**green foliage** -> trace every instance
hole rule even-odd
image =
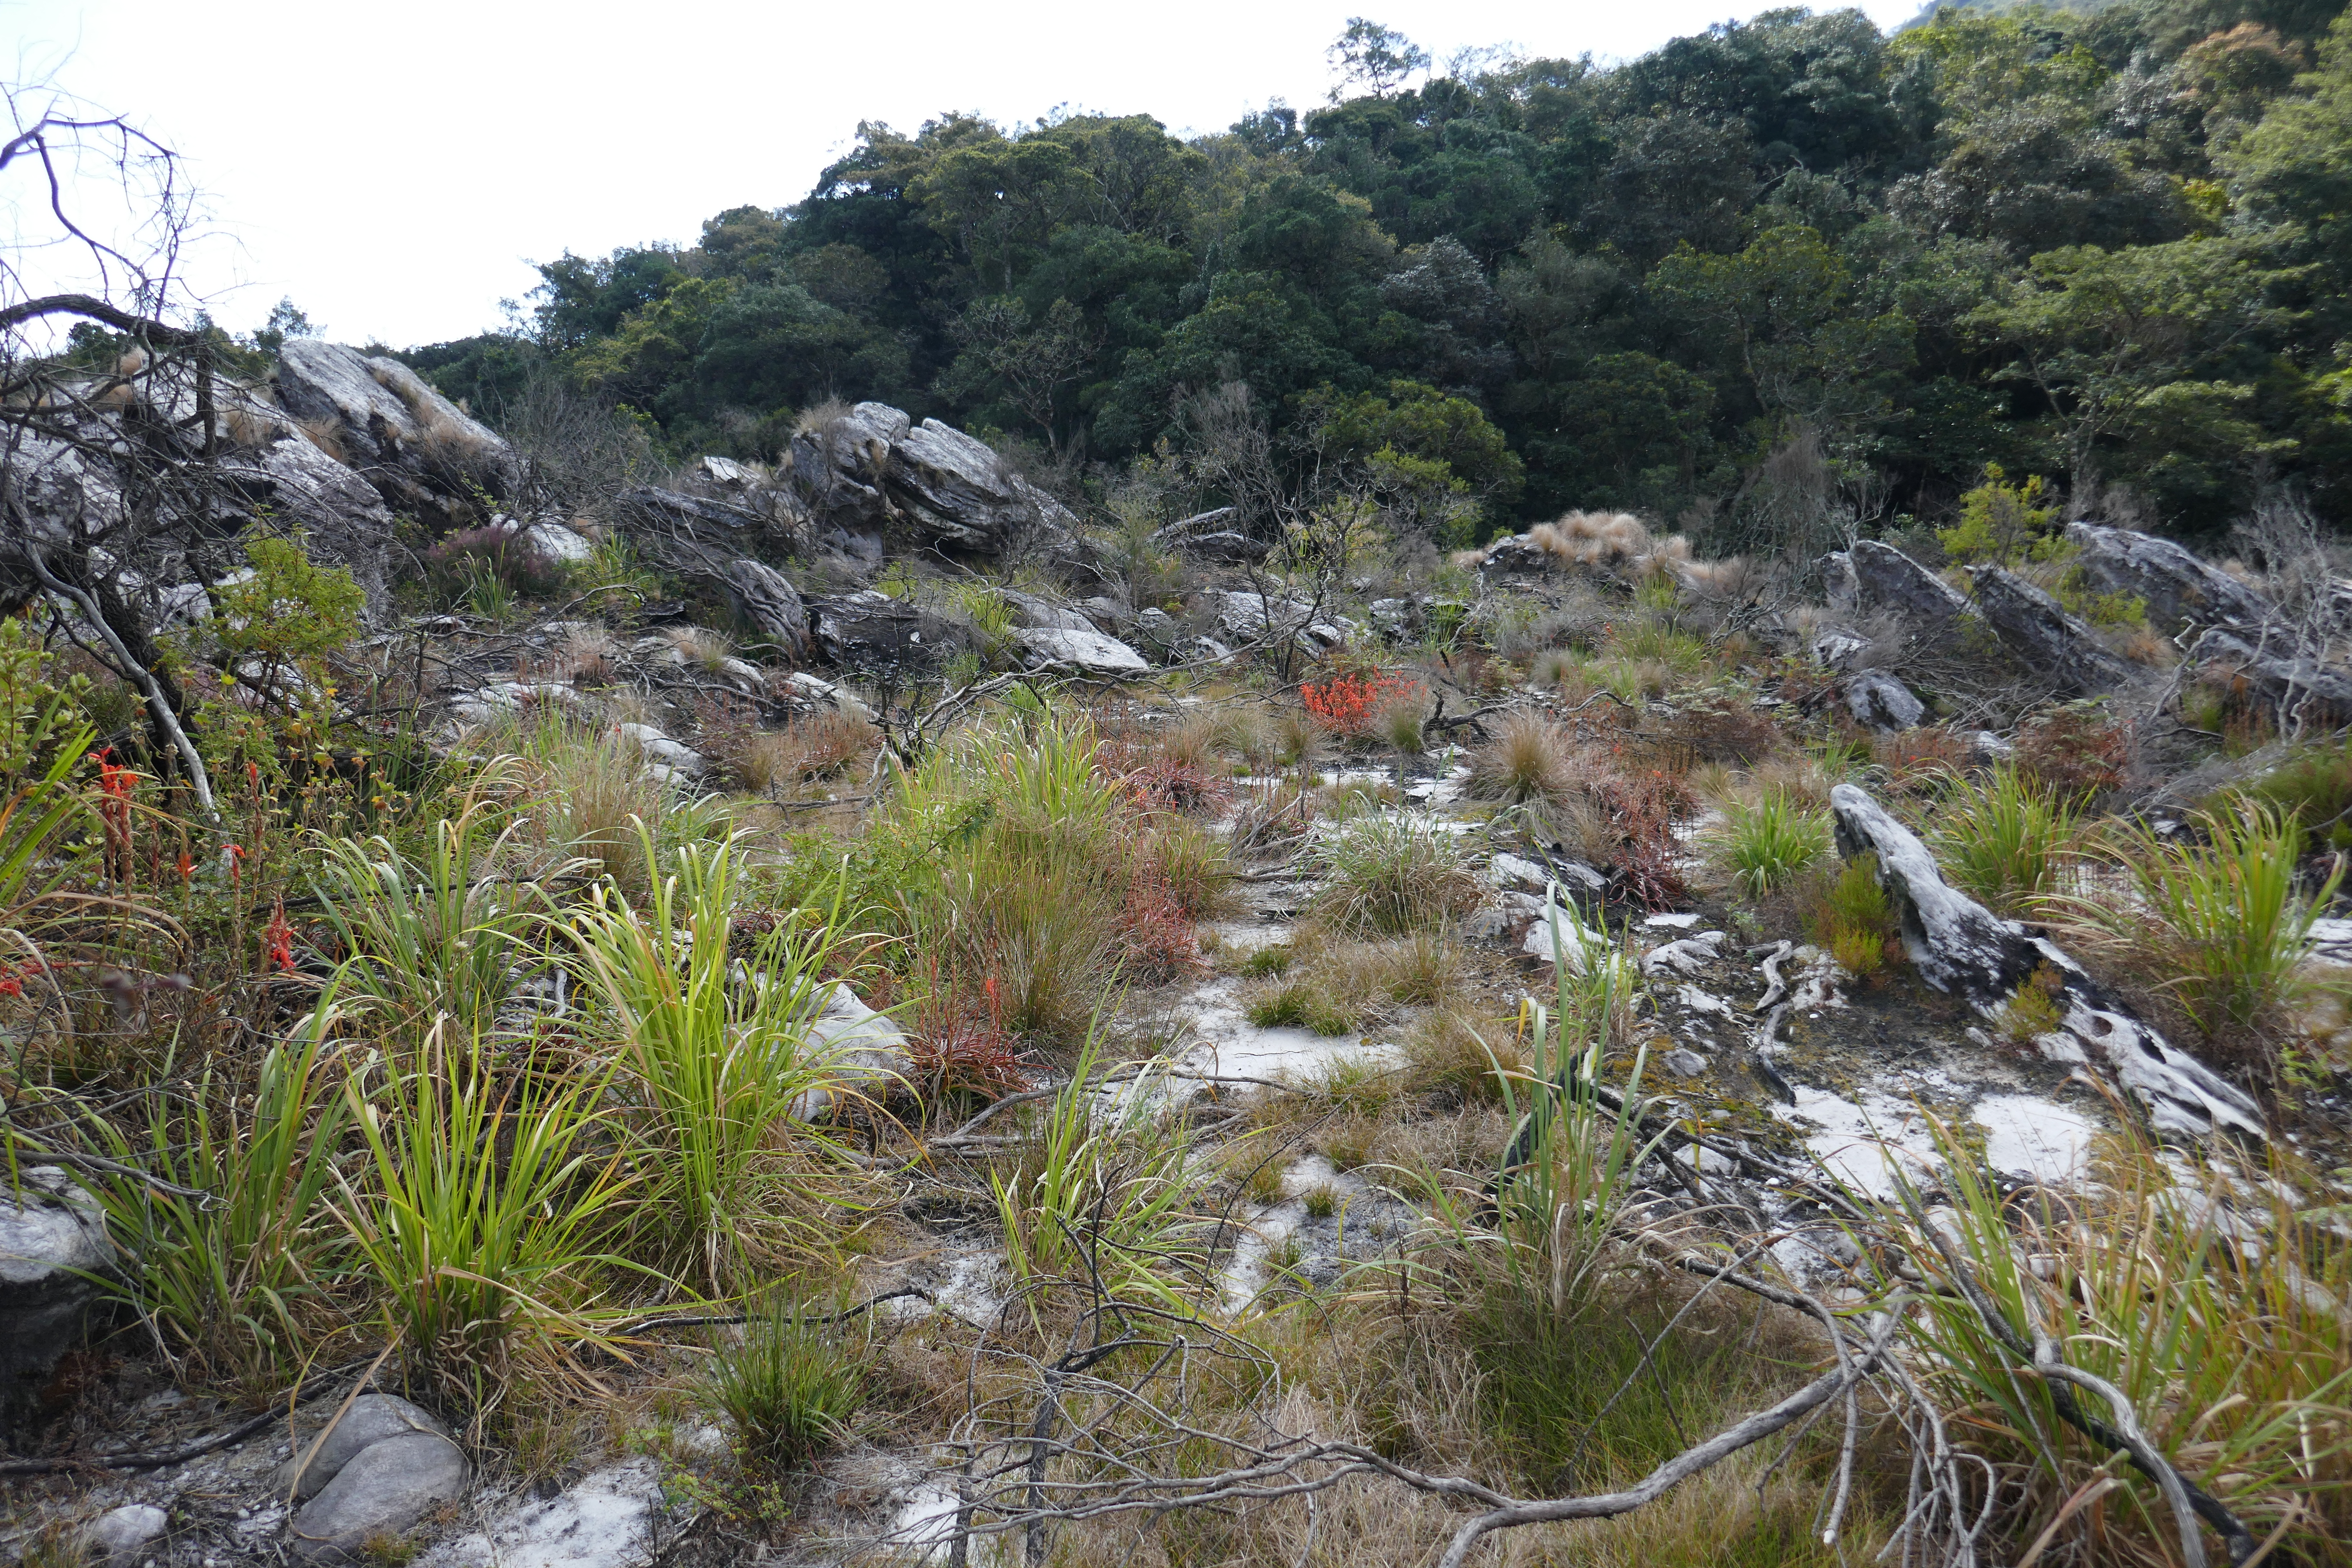
[[[868,1368],[864,1352],[798,1301],[780,1300],[748,1324],[741,1343],[719,1348],[707,1362],[700,1383],[701,1401],[732,1428],[739,1462],[756,1477],[797,1471],[850,1435],[852,1422],[864,1401]]]
[[[1752,801],[1733,800],[1725,805],[1727,825],[1712,847],[1716,857],[1744,897],[1759,900],[1793,882],[1831,851],[1827,814],[1808,807],[1786,791],[1768,790]]]
[[[1886,967],[1899,929],[1891,900],[1881,880],[1875,854],[1866,853],[1845,861],[1822,889],[1807,912],[1810,937],[1855,976],[1865,979]]]
[[[2037,786],[2012,767],[2001,766],[1979,778],[1959,781],[1935,807],[1932,842],[1948,880],[1997,910],[2010,912],[2030,910],[2036,900],[2061,890],[2063,871],[2079,829],[2077,803]]]
[[[252,576],[215,588],[218,612],[206,625],[222,655],[232,662],[254,658],[297,667],[344,649],[358,637],[365,596],[347,568],[320,566],[312,563],[297,542],[264,536],[248,542],[245,549]]]
[[[2240,790],[2245,797],[2295,819],[2315,841],[2335,849],[2352,848],[2352,735],[2299,749],[2282,763],[2247,782]]]
[[[2040,475],[2029,476],[2022,485],[2009,484],[2000,465],[1991,464],[1985,468],[1984,482],[1962,495],[1959,522],[1937,533],[1948,557],[1956,563],[2008,566],[2023,561],[2046,562],[2066,548],[2057,506],[2045,504],[2050,496]]]
[[[1455,837],[1428,820],[1396,813],[1354,821],[1339,827],[1315,849],[1326,879],[1326,887],[1316,895],[1312,908],[1318,918],[1344,931],[1401,935],[1436,929],[1468,915],[1484,893]]]
[[[69,676],[60,684],[47,679],[54,655],[34,639],[28,620],[19,616],[0,617],[0,788],[14,789],[47,760],[51,746],[69,739],[79,707],[89,694],[89,683],[86,676]]]

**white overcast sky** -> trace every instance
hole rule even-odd
[[[1525,54],[1630,58],[1673,37],[1766,8],[1742,0],[1401,0],[961,1],[876,4],[633,0],[631,4],[321,0],[0,0],[0,67],[129,115],[183,154],[204,198],[206,233],[184,268],[190,285],[226,326],[249,329],[289,295],[334,338],[404,345],[463,336],[499,323],[498,303],[535,285],[530,261],[697,236],[700,220],[733,205],[782,205],[801,197],[866,118],[910,130],[944,110],[974,110],[1000,121],[1036,119],[1055,107],[1154,115],[1178,132],[1216,130],[1276,97],[1304,107],[1321,101],[1332,80],[1324,52],[1352,13],[1366,11],[1443,58],[1460,48],[1510,44]],[[1915,14],[1918,0],[1868,0],[1860,7],[1885,29]],[[32,195],[16,165],[0,175],[0,205]]]

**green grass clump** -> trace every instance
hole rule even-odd
[[[1433,929],[1468,915],[1486,893],[1456,837],[1425,820],[1399,815],[1344,824],[1317,851],[1327,883],[1312,902],[1313,914],[1336,929],[1357,934],[1401,935]]]
[[[1875,854],[1866,853],[1844,863],[1819,889],[1807,914],[1811,938],[1856,978],[1867,978],[1885,968],[1897,949],[1899,928],[1893,905],[1880,879]]]
[[[2300,748],[2278,765],[2241,785],[2239,793],[2246,798],[2294,816],[2315,843],[2330,849],[2352,848],[2352,731],[2338,742]]]
[[[721,1350],[708,1362],[698,1388],[702,1403],[733,1429],[738,1457],[748,1471],[769,1476],[800,1469],[846,1436],[864,1399],[868,1367],[862,1351],[846,1343],[837,1329],[816,1321],[799,1303],[778,1306],[748,1324],[742,1343]]]
[[[1361,1019],[1360,1006],[1337,993],[1319,977],[1288,980],[1249,1000],[1244,1010],[1249,1021],[1258,1028],[1296,1027],[1330,1037],[1354,1034]]]
[[[1827,814],[1809,808],[1785,790],[1767,790],[1752,801],[1728,800],[1724,808],[1727,820],[1711,847],[1715,859],[1727,871],[1742,895],[1758,901],[1796,880],[1830,853],[1831,838]]]
[[[2079,826],[2078,806],[2073,802],[2039,788],[2012,767],[2002,766],[1978,780],[1962,781],[1937,805],[1932,844],[1950,881],[1999,911],[2029,910],[2036,900],[2057,891]]]

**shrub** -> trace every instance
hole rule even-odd
[[[2072,799],[2091,796],[2120,786],[2131,752],[2130,727],[2093,703],[2076,702],[2045,711],[2021,727],[2016,738],[2015,767],[2045,790]]]
[[[445,605],[470,605],[477,612],[500,619],[516,598],[543,598],[560,591],[567,578],[563,565],[529,542],[519,525],[496,523],[453,532],[432,546],[426,553],[426,582],[436,602]]]
[[[740,1344],[719,1349],[709,1358],[700,1384],[701,1401],[733,1429],[739,1462],[754,1476],[778,1475],[800,1469],[843,1439],[864,1400],[868,1367],[864,1353],[847,1343],[838,1329],[819,1321],[797,1302],[778,1304],[749,1323]]]
[[[1932,841],[1951,881],[1996,910],[2007,911],[2030,908],[2034,900],[2056,891],[2079,823],[2074,804],[2038,789],[2013,767],[2000,767],[1979,780],[1962,781],[1937,806]]]
[[[1144,840],[1140,852],[1142,864],[1138,874],[1153,879],[1165,892],[1183,919],[1194,921],[1227,912],[1233,907],[1233,886],[1236,874],[1223,842],[1207,830],[1190,821],[1176,821],[1157,827]]]
[[[1827,855],[1831,847],[1827,815],[1806,808],[1784,792],[1766,791],[1748,803],[1734,799],[1725,805],[1726,824],[1709,846],[1716,858],[1746,898],[1758,901],[1791,882]]]
[[[1867,978],[1902,957],[1899,928],[1890,899],[1880,879],[1875,854],[1866,853],[1845,862],[1820,890],[1807,919],[1811,939],[1857,978]]]
[[[858,714],[827,710],[793,719],[781,730],[753,733],[730,761],[743,787],[762,795],[777,787],[822,781],[835,777],[871,752],[880,738],[875,725]]]
[[[2335,849],[2352,848],[2352,731],[2338,741],[2299,748],[2282,763],[2240,786],[2240,793],[2246,798],[2294,817],[2321,846]]]
[[[1407,698],[1417,689],[1414,682],[1401,675],[1375,671],[1363,674],[1340,673],[1323,683],[1305,683],[1300,693],[1307,712],[1328,731],[1350,739],[1372,736],[1382,709]]]
[[[2050,499],[2042,477],[2030,475],[2022,485],[2007,484],[2004,471],[1998,464],[1987,464],[1983,484],[1962,494],[1960,521],[1936,535],[1949,560],[1957,564],[1988,563],[2004,566],[2021,561],[2042,562],[2055,558],[2068,548],[2061,529],[2061,510],[2055,504],[2042,504]]]
[[[1470,868],[1457,838],[1427,820],[1401,815],[1363,819],[1339,827],[1318,847],[1326,884],[1311,904],[1317,916],[1338,929],[1352,932],[1400,935],[1437,927],[1467,915],[1483,900],[1485,889]]]

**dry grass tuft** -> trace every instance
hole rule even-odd
[[[751,737],[734,760],[734,768],[744,788],[764,795],[778,787],[820,781],[835,777],[870,753],[880,739],[874,724],[858,715],[827,710],[799,719],[779,731],[762,731]]]
[[[1481,798],[1558,808],[1579,792],[1580,779],[1576,744],[1563,726],[1538,713],[1522,712],[1511,715],[1497,725],[1493,738],[1472,755],[1470,790]]]

